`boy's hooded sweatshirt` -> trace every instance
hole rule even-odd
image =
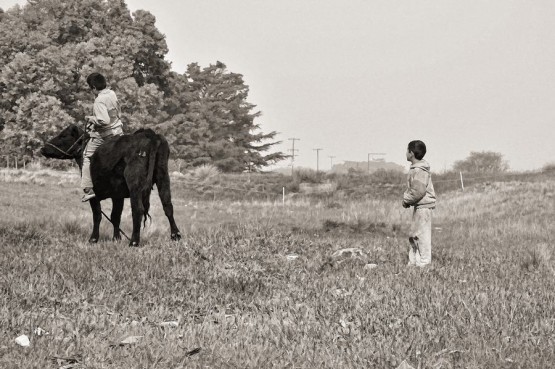
[[[417,208],[435,208],[436,198],[431,178],[430,167],[428,163],[425,160],[421,160],[411,165],[408,175],[407,188],[403,196],[403,202],[410,206],[414,206]]]
[[[95,124],[95,131],[91,132],[91,137],[104,137],[116,134],[122,134],[121,128],[123,124],[120,118],[120,108],[118,100],[115,93],[110,88],[106,88],[100,91],[94,102],[93,109],[93,117]]]

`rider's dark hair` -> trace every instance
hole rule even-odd
[[[99,91],[100,91],[106,88],[106,86],[107,86],[105,77],[101,74],[96,72],[90,74],[87,78],[87,83],[91,89],[95,89]]]

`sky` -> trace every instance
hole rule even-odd
[[[264,133],[277,131],[276,140],[283,141],[274,149],[291,155],[292,138],[299,138],[295,142],[295,165],[325,170],[344,161],[366,161],[370,153],[386,153],[370,156],[407,166],[405,154],[408,141],[419,139],[426,143],[428,152],[425,158],[436,172],[450,169],[455,161],[464,159],[473,151],[492,151],[501,153],[512,170],[533,170],[555,161],[555,4],[550,0],[417,0],[276,0],[126,0],[129,10],[146,9],[156,16],[158,29],[165,34],[173,70],[182,73],[191,62],[198,62],[202,67],[220,61],[226,64],[229,71],[242,74],[250,90],[249,99],[263,114],[257,121]],[[25,0],[0,0],[0,7],[6,9]],[[283,161],[278,167],[287,167],[291,161]]]

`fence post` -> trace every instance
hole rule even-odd
[[[464,185],[462,171],[460,172],[460,176],[461,188],[463,192],[464,190]]]
[[[285,187],[282,187],[282,205],[285,205]]]
[[[14,160],[15,164],[15,169],[18,169],[18,157],[16,156]]]

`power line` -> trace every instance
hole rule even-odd
[[[337,156],[328,156],[330,159],[330,171],[333,167],[333,159]]]
[[[323,150],[323,148],[316,148],[312,150],[315,151],[316,151],[317,155],[317,168],[316,170],[318,173],[319,169],[319,151]]]
[[[291,151],[291,172],[293,176],[294,166],[294,160],[295,156],[299,156],[294,153],[299,150],[297,149],[295,149],[295,141],[300,141],[300,139],[298,138],[288,138],[288,140],[292,141],[292,148],[287,151]]]

